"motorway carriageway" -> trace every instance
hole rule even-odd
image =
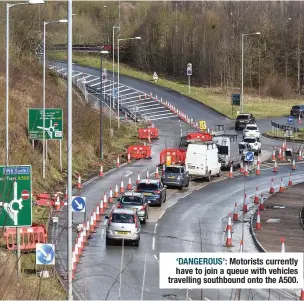
[[[212,183],[203,189],[200,189],[208,184],[204,182],[192,182],[189,188],[183,191],[173,190],[168,190],[168,201],[160,208],[151,208],[149,220],[142,228],[142,234],[139,248],[125,245],[121,289],[121,300],[141,299],[142,280],[144,268],[146,265],[146,279],[144,289],[144,299],[184,299],[186,294],[185,290],[158,290],[158,253],[165,251],[177,251],[191,252],[195,251],[212,252],[224,251],[238,252],[242,226],[241,222],[235,225],[233,236],[234,247],[230,249],[223,248],[224,240],[224,229],[227,223],[227,216],[229,211],[233,211],[234,202],[242,203],[244,191],[244,177],[240,176],[226,181],[222,181],[223,177],[214,179]],[[119,296],[120,265],[122,250],[121,246],[111,246],[106,249],[103,227],[100,227],[86,249],[74,283],[75,297],[83,299],[100,299],[117,300]],[[114,190],[115,184],[119,184],[122,177],[125,181],[125,187],[130,174],[134,185],[137,176],[137,172],[141,171],[141,177],[145,176],[147,167],[152,174],[159,161],[159,151],[165,147],[178,145],[181,127],[186,132],[189,128],[185,123],[169,119],[154,122],[160,132],[160,139],[152,144],[153,159],[146,161],[141,160],[125,166],[102,179],[94,181],[88,185],[78,194],[87,197],[88,212],[92,211],[103,195],[104,191],[108,192],[111,185]],[[246,194],[254,194],[256,183],[260,188],[266,191],[270,188],[271,168],[266,166],[262,170],[262,176],[254,176],[246,178]],[[207,298],[211,300],[230,299],[230,295],[236,293],[230,291],[193,290],[189,292],[189,298],[196,299]],[[57,234],[63,231],[57,242],[62,264],[65,264],[66,248],[66,234],[65,223],[63,218]],[[247,291],[243,290],[245,300],[259,300],[268,300],[268,291]],[[244,227],[245,232],[244,251],[256,251],[248,231],[248,223]],[[281,293],[281,298],[291,299],[290,292],[282,294],[282,292],[276,290],[271,292],[270,300],[278,300]],[[280,167],[279,175],[287,176],[290,171],[290,166]],[[300,181],[302,173],[302,165],[294,174],[294,182]],[[215,123],[223,123],[223,116],[212,111]],[[83,220],[83,216],[74,214],[75,225]],[[204,115],[205,107],[200,104],[202,119],[208,120]],[[275,181],[278,189],[279,182]]]

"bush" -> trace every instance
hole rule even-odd
[[[291,96],[289,95],[293,94],[293,90],[291,85],[290,82],[283,77],[279,75],[275,74],[277,75],[270,75],[266,78],[263,86],[262,91],[263,96],[270,96],[275,98],[286,99]]]

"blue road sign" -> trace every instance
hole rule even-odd
[[[245,160],[249,162],[253,162],[254,160],[254,152],[247,152],[245,156]]]
[[[293,124],[294,120],[294,117],[293,116],[289,116],[288,119],[288,123]]]
[[[75,212],[85,212],[86,206],[86,197],[77,196],[73,196],[75,197],[72,197],[72,211]]]
[[[36,246],[36,265],[54,265],[55,263],[55,245],[53,244],[43,244],[37,243]]]

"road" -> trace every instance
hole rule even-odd
[[[233,210],[233,206],[235,202],[241,203],[244,192],[244,177],[240,176],[234,179],[222,180],[226,177],[214,180],[207,187],[205,182],[192,182],[189,188],[182,191],[170,190],[167,203],[161,208],[152,208],[148,223],[143,226],[143,231],[139,248],[127,245],[122,249],[120,245],[106,247],[103,226],[100,227],[86,248],[74,282],[75,297],[80,299],[135,300],[141,299],[143,276],[144,268],[146,268],[146,276],[144,290],[144,299],[151,300],[163,299],[168,300],[185,298],[186,294],[185,290],[160,290],[158,282],[158,252],[175,251],[193,252],[191,251],[216,252],[226,251],[237,252],[242,230],[241,223],[234,227],[233,241],[236,246],[230,249],[223,247],[224,241],[223,230],[226,224],[228,212]],[[104,193],[124,178],[126,186],[129,174],[134,184],[139,171],[144,176],[148,167],[151,174],[158,163],[158,155],[160,150],[167,146],[176,146],[180,136],[180,129],[187,131],[189,127],[176,119],[167,119],[154,121],[161,134],[159,141],[153,143],[153,159],[148,161],[139,161],[121,168],[103,179],[95,180],[77,194],[87,197],[88,211],[91,212]],[[121,76],[121,82],[130,85],[147,93],[151,92],[169,100],[197,120],[205,120],[210,124],[224,124],[233,129],[233,121],[190,99],[151,84]],[[246,191],[249,195],[254,193],[256,184],[266,192],[269,188],[272,173],[269,167],[263,166],[261,176],[254,176],[246,178]],[[219,300],[230,299],[235,292],[219,290],[194,290],[189,292],[189,297],[194,300],[204,298],[212,300]],[[58,248],[61,252],[61,264],[65,265],[66,232],[64,218],[57,232],[63,231],[58,242]],[[268,300],[269,291],[242,291],[244,300]],[[256,251],[248,233],[248,224],[245,224],[245,251]],[[270,300],[276,300],[284,298],[290,299],[291,295],[276,290],[270,292],[271,296]],[[75,69],[98,74],[98,70],[73,65]],[[301,179],[304,168],[300,167],[295,173],[294,182]],[[290,171],[290,166],[280,168],[280,176],[287,176]],[[83,221],[83,215],[74,215],[74,225]],[[269,120],[258,121],[260,127],[268,127]],[[267,139],[268,143],[266,148],[271,149],[277,142]],[[124,250],[123,257],[122,273],[120,273],[122,250]]]

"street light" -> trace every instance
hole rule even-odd
[[[102,72],[103,74],[102,67],[102,55],[104,54],[108,54],[109,52],[110,51],[101,50],[100,53],[100,160],[104,159],[103,158],[103,145],[102,141],[103,137],[102,130],[103,126],[102,125],[102,111],[104,98],[103,97],[103,93],[102,76]]]
[[[32,5],[37,4],[45,4],[44,0],[29,0],[28,2],[24,2],[12,4],[7,3],[6,6],[6,108],[5,106],[6,112],[6,119],[5,123],[6,127],[6,165],[9,165],[9,14],[10,8],[15,6],[28,4]]]
[[[242,34],[241,37],[241,92],[240,109],[241,113],[243,113],[244,106],[243,95],[244,70],[244,38],[245,36],[254,35],[259,35],[262,33],[258,32],[254,32],[256,33]]]
[[[46,78],[46,25],[50,24],[59,23],[66,23],[69,21],[65,19],[60,19],[62,20],[51,21],[45,22],[44,20],[43,37],[43,117],[42,115],[43,121],[43,155],[42,153],[43,161],[43,178],[45,178],[45,174],[46,156],[46,150],[45,131],[45,94],[46,86],[45,88]]]
[[[120,41],[131,40],[141,40],[141,37],[133,37],[135,38],[130,38],[118,39],[118,53],[117,57],[118,63],[118,87],[117,104],[117,113],[118,117],[117,115],[118,121],[118,130],[120,127],[120,117],[119,108],[120,94],[119,81],[120,83],[119,72],[119,56],[120,46],[119,48]]]

